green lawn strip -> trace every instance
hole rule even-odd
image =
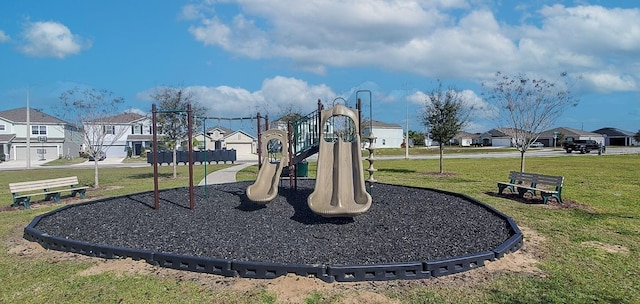
[[[122,163],[129,163],[134,164],[143,163],[147,163],[147,158],[145,157],[127,157],[122,160]]]
[[[75,157],[76,158],[69,159],[61,158],[44,163],[42,166],[61,166],[77,164],[85,162],[89,160],[87,158]]]
[[[127,167],[119,168],[109,167],[99,168],[99,179],[100,187],[96,189],[87,189],[87,197],[106,196],[116,196],[153,190],[153,167],[132,168]],[[71,176],[78,176],[80,185],[94,186],[94,168],[60,168],[6,171],[0,174],[0,203],[11,205],[12,197],[8,187],[8,183]],[[180,165],[177,169],[177,178],[173,179],[173,166],[158,166],[159,182],[159,189],[165,189],[181,187],[188,187],[189,183],[188,166]],[[232,164],[212,164],[205,166],[193,166],[194,184],[195,186],[205,177],[205,169],[208,174],[234,165]],[[43,199],[44,195],[32,196],[32,202]],[[68,194],[63,192],[63,197]]]
[[[514,148],[508,147],[484,147],[480,148],[476,147],[467,147],[451,146],[449,147],[445,147],[444,154],[484,154],[488,153],[511,152],[518,151]],[[436,145],[428,148],[422,147],[414,147],[408,149],[408,155],[439,155],[439,149]],[[403,148],[384,148],[382,149],[375,149],[374,152],[376,156],[405,156],[407,151]],[[369,155],[369,151],[364,149],[362,155],[366,157]]]
[[[566,303],[603,302],[633,303],[640,302],[640,254],[640,195],[637,174],[638,155],[608,155],[599,157],[590,156],[527,158],[525,166],[528,172],[565,176],[563,199],[581,208],[555,208],[538,204],[525,204],[505,196],[497,196],[496,181],[506,181],[510,170],[519,170],[519,158],[491,159],[445,159],[445,175],[435,174],[438,170],[438,160],[380,160],[375,162],[375,178],[381,182],[431,188],[462,193],[487,203],[515,219],[520,226],[532,229],[545,238],[541,249],[536,253],[543,276],[514,273],[495,274],[486,281],[469,286],[452,282],[450,286],[403,287],[387,290],[387,295],[407,303],[493,302],[498,303]],[[4,282],[16,281],[0,287],[0,302],[41,303],[45,295],[51,296],[52,302],[65,302],[67,298],[74,302],[94,298],[98,302],[114,302],[122,298],[126,302],[185,302],[189,300],[215,302],[212,290],[200,291],[195,284],[148,276],[128,274],[117,276],[107,273],[90,278],[74,275],[87,264],[67,262],[49,264],[36,260],[8,254],[4,242],[0,254],[0,279]],[[101,168],[101,185],[106,189],[90,191],[96,194],[111,196],[153,190],[152,168]],[[0,237],[6,239],[11,232],[28,223],[33,216],[52,209],[43,208],[29,211],[0,212]],[[254,300],[264,303],[278,303],[277,298],[263,290],[256,290],[248,295],[226,290],[221,292],[227,302],[248,303]],[[164,165],[161,169],[161,188],[182,187],[187,185],[186,166],[181,166],[178,180],[171,179],[172,168]],[[9,204],[8,182],[18,179],[28,180],[28,174],[21,171],[0,175],[0,197]],[[252,180],[257,174],[257,166],[252,166],[239,173],[238,180]],[[69,170],[60,172],[55,169],[38,169],[38,177],[69,175]],[[93,169],[72,170],[84,182],[92,183]],[[308,303],[325,302],[330,296],[323,294],[308,294]],[[621,250],[612,252],[591,244],[604,244]],[[316,168],[314,162],[309,162],[309,175],[314,177]],[[197,169],[193,171],[204,177],[203,168]],[[33,294],[21,290],[36,290]],[[100,287],[99,281],[107,286]]]

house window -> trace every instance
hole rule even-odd
[[[111,125],[112,126],[103,126],[104,132],[106,134],[115,134],[115,126]]]
[[[6,129],[5,130],[5,126],[6,125],[2,124],[0,126],[0,131],[5,131]]]
[[[34,135],[47,135],[47,130],[46,126],[37,125],[33,125],[32,127],[31,125],[31,134]]]
[[[132,134],[142,134],[143,126],[141,125],[133,125],[132,128]]]

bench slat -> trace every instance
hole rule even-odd
[[[66,187],[79,184],[77,176],[69,177],[52,179],[32,181],[12,183],[9,184],[10,191],[13,193],[20,192],[41,190],[44,189],[53,188]]]
[[[535,196],[537,190],[542,196],[546,204],[550,196],[557,199],[559,203],[562,203],[561,192],[564,180],[564,176],[552,176],[525,172],[511,171],[509,175],[510,182],[498,182],[498,193],[501,194],[505,189],[509,189],[512,193],[517,190],[519,196],[523,196],[527,192]],[[552,186],[556,189],[547,189],[541,186]]]
[[[8,185],[13,196],[13,206],[24,205],[26,209],[30,207],[29,203],[31,196],[44,195],[46,200],[54,199],[58,204],[60,201],[60,193],[63,191],[70,191],[72,196],[80,194],[83,199],[88,186],[78,186],[79,182],[77,176],[70,177],[67,177],[51,179],[31,181],[11,183]]]

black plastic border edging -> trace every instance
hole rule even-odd
[[[238,276],[246,278],[271,279],[291,273],[301,276],[314,277],[326,282],[333,282],[382,281],[386,280],[423,279],[453,274],[484,266],[484,262],[501,258],[506,254],[519,250],[523,245],[523,235],[513,219],[492,207],[466,195],[434,189],[420,188],[462,198],[485,208],[505,220],[513,233],[507,240],[491,251],[483,252],[431,261],[384,264],[350,265],[313,265],[272,263],[211,258],[182,255],[108,246],[57,237],[43,233],[35,228],[41,219],[69,208],[95,203],[113,198],[104,199],[73,205],[68,205],[41,215],[36,216],[24,230],[24,238],[30,241],[36,242],[47,249],[80,254],[107,259],[128,258],[135,260],[144,260],[148,263],[162,267],[197,272],[215,274],[230,277]],[[413,188],[417,187],[403,186]]]

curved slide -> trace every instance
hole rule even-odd
[[[261,151],[263,151],[262,166],[259,171],[255,183],[247,187],[246,192],[248,198],[255,203],[265,204],[271,201],[277,196],[280,176],[284,167],[288,166],[289,158],[287,147],[288,146],[287,133],[281,130],[274,129],[268,130],[261,134]],[[274,139],[280,142],[281,154],[279,161],[274,162],[270,162],[268,147],[269,142]]]
[[[320,144],[317,165],[317,172],[315,188],[306,201],[313,212],[324,217],[345,217],[354,216],[366,212],[371,206],[371,196],[366,192],[360,145],[358,116],[355,112],[342,105],[337,105],[331,109],[322,111],[321,116],[321,125],[323,129],[329,118],[338,115],[346,116],[352,120],[355,134],[354,138],[350,141],[339,136],[336,141],[327,141],[325,132],[320,133]]]

